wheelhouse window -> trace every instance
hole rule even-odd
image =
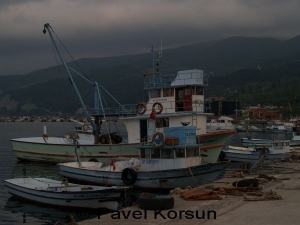
[[[191,90],[189,88],[185,88],[184,91],[185,96],[187,96],[191,95]]]
[[[196,87],[196,95],[203,95],[203,87]]]
[[[176,158],[184,158],[185,156],[185,149],[175,149],[176,154]]]
[[[174,157],[174,150],[172,149],[162,149],[162,158],[165,159],[173,159]]]
[[[156,119],[156,127],[158,128],[169,127],[169,118],[158,118],[160,119]]]
[[[166,89],[163,89],[163,97],[167,97],[174,96],[174,89],[170,88]]]
[[[151,149],[151,158],[161,158],[160,155],[160,149]]]
[[[150,98],[156,98],[161,97],[161,90],[159,89],[152,89],[154,90],[150,90]]]
[[[150,149],[140,149],[140,157],[143,158],[150,158]]]
[[[189,148],[185,151],[187,151],[187,157],[195,157],[199,156],[199,148]]]

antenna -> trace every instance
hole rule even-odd
[[[162,57],[162,37],[161,40],[161,45],[160,58]]]

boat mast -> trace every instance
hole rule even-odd
[[[90,115],[88,112],[86,107],[82,99],[75,82],[74,81],[69,69],[53,37],[51,30],[52,29],[48,22],[44,26],[44,28],[43,33],[46,34],[46,28],[48,32],[51,40],[67,72],[72,85],[74,85],[73,86],[78,97],[80,102],[88,121],[91,125],[93,127],[93,131],[97,132],[96,133],[95,137],[98,137],[99,133],[99,131],[98,124],[93,123]],[[99,109],[99,103],[98,98],[95,98],[94,101],[95,107],[97,104],[98,108],[96,109]],[[97,83],[94,84],[95,96],[97,96],[96,92],[97,88]]]

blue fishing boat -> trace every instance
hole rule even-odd
[[[200,152],[200,146],[197,142],[195,126],[182,126],[181,127],[163,128],[165,130],[155,133],[151,141],[142,142],[137,147],[139,150],[139,158],[123,161],[113,162],[109,165],[105,166],[101,163],[93,162],[82,162],[62,163],[58,164],[59,171],[60,175],[80,183],[87,183],[110,186],[131,185],[135,188],[142,189],[172,189],[178,187],[184,188],[188,186],[195,187],[208,182],[218,179],[227,162],[205,163],[202,159]]]

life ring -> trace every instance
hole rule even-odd
[[[88,125],[86,124],[83,125],[83,130],[86,131],[88,130]]]
[[[152,107],[155,111],[156,114],[160,114],[163,110],[163,105],[159,102],[155,102],[157,103],[154,103]],[[154,108],[157,106],[158,106],[158,111]]]
[[[146,107],[145,103],[141,102],[137,104],[136,109],[136,113],[140,114],[144,114],[146,111]]]
[[[157,132],[153,135],[152,140],[152,144],[156,147],[154,148],[159,148],[163,146],[165,143],[165,136],[164,134],[160,132]]]
[[[131,168],[125,168],[122,172],[122,181],[127,185],[131,185],[135,183],[137,178],[137,171],[136,173],[135,169]]]

